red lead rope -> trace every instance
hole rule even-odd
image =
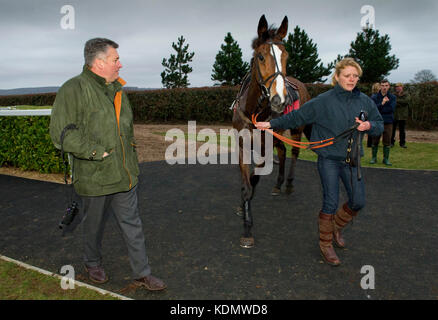
[[[261,129],[270,133],[277,138],[282,141],[294,147],[297,147],[303,149],[316,149],[328,146],[333,144],[335,139],[334,137],[327,139],[319,141],[311,142],[306,142],[296,141],[285,137],[277,133],[270,129]],[[252,114],[252,122],[256,127],[257,123],[257,115]]]

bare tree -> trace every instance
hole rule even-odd
[[[413,80],[411,80],[411,82],[416,83],[423,83],[428,82],[437,81],[437,77],[434,74],[430,69],[425,69],[418,71],[415,75]]]

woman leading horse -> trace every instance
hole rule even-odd
[[[383,120],[374,102],[367,96],[359,91],[356,86],[362,73],[361,66],[351,58],[345,58],[336,64],[333,80],[334,88],[318,96],[305,104],[298,110],[276,119],[256,123],[257,128],[263,130],[271,128],[278,129],[292,128],[306,124],[312,124],[311,141],[323,141],[341,134],[350,128],[357,127],[358,132],[366,132],[371,135],[380,135],[383,130]],[[357,173],[361,166],[352,164],[350,157],[353,141],[341,140],[324,148],[314,149],[318,156],[317,166],[323,191],[323,201],[322,208],[319,213],[319,243],[321,255],[327,263],[336,266],[340,264],[332,243],[343,249],[346,244],[341,231],[365,205],[365,195],[364,182]],[[338,209],[339,187],[339,180],[343,181],[349,200]],[[363,155],[361,134],[356,134],[357,140],[354,142],[360,145],[360,155],[356,155],[358,162]],[[359,119],[359,114],[368,114],[368,121],[363,121]]]

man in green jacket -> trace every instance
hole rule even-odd
[[[391,147],[393,147],[395,143],[395,138],[397,126],[399,127],[399,135],[400,147],[407,148],[406,143],[406,130],[405,132],[406,121],[409,115],[409,108],[408,104],[409,96],[404,92],[402,83],[397,83],[395,86],[395,95],[397,99],[396,110],[394,116],[394,121],[392,130],[391,143]]]
[[[101,247],[104,225],[110,213],[114,213],[127,247],[135,284],[150,290],[163,290],[167,286],[159,279],[152,276],[146,252],[145,240],[138,208],[137,189],[139,170],[133,128],[133,113],[127,96],[122,90],[125,81],[119,77],[119,71],[122,66],[117,52],[118,44],[108,39],[96,38],[86,42],[84,50],[85,65],[81,74],[69,80],[59,89],[53,106],[50,127],[50,134],[53,142],[57,148],[61,148],[61,133],[64,137],[62,144],[64,151],[72,155],[73,187],[82,200],[84,241],[84,265],[91,281],[102,284],[108,280],[102,265]]]

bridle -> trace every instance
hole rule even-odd
[[[284,45],[283,41],[267,41],[266,43],[270,45],[271,50],[273,54],[276,68],[276,72],[272,74],[265,79],[263,79],[260,69],[259,63],[257,57],[254,58],[254,63],[256,67],[257,74],[256,79],[259,86],[261,90],[262,95],[259,99],[259,104],[267,98],[269,102],[271,88],[277,77],[280,76],[285,80],[285,76],[278,66],[275,50],[273,48],[274,45]],[[266,85],[271,79],[271,82],[268,88]]]

